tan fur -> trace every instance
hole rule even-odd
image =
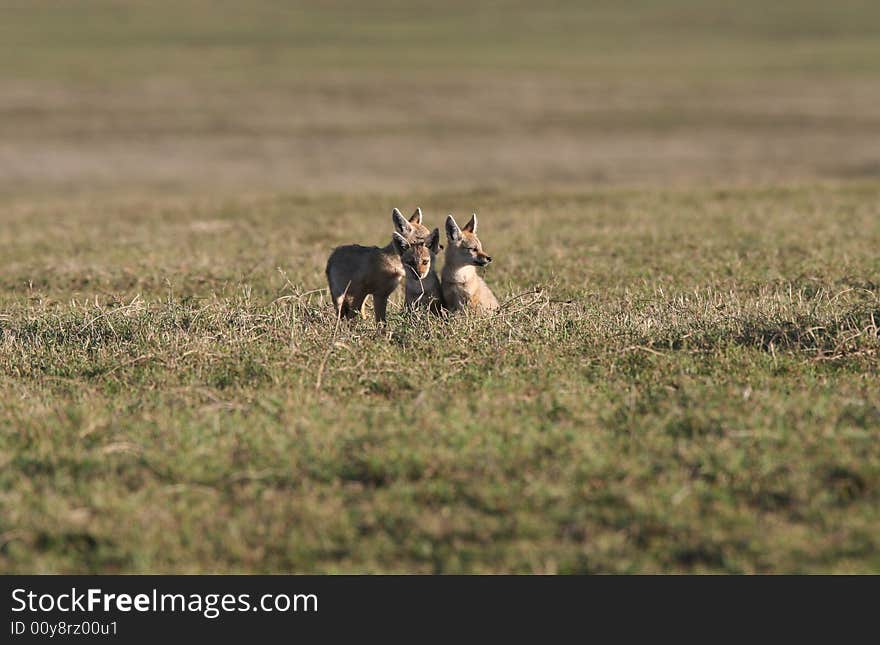
[[[498,309],[499,303],[492,292],[476,271],[476,266],[485,266],[493,259],[483,252],[482,245],[476,235],[477,219],[475,213],[470,221],[461,229],[450,214],[446,219],[446,229],[448,243],[445,256],[446,260],[442,273],[442,295],[445,306],[451,312],[463,310],[474,312],[486,312]]]
[[[344,318],[364,317],[363,305],[368,294],[373,296],[376,323],[385,323],[388,299],[408,272],[414,272],[424,279],[430,265],[430,253],[424,243],[412,243],[403,235],[395,231],[392,242],[384,247],[368,247],[355,244],[337,247],[331,254],[327,262],[326,271],[331,297],[338,316]],[[391,216],[397,230],[403,229],[414,240],[421,232],[414,223],[410,225],[395,208]],[[419,221],[421,212],[417,211]]]

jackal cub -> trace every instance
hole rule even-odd
[[[342,318],[353,318],[359,315],[364,316],[363,305],[367,295],[373,295],[376,323],[384,323],[386,319],[387,303],[389,297],[405,276],[405,271],[411,271],[422,280],[427,276],[430,266],[430,252],[424,243],[413,243],[398,231],[403,230],[412,235],[415,229],[395,208],[391,216],[396,229],[392,234],[392,242],[384,247],[367,247],[355,244],[337,247],[331,254],[328,260],[326,270],[330,292],[338,316]]]
[[[445,226],[449,244],[446,250],[444,266],[442,272],[442,293],[445,306],[451,313],[463,309],[475,312],[483,312],[495,310],[499,307],[498,301],[484,281],[477,274],[475,266],[487,266],[493,259],[483,252],[481,243],[476,234],[478,217],[474,214],[463,228],[459,227],[451,214],[447,217]]]
[[[442,309],[442,296],[439,279],[434,269],[436,255],[443,247],[439,243],[439,230],[436,228],[429,233],[427,228],[422,224],[422,210],[418,207],[408,221],[402,217],[393,217],[396,230],[412,244],[422,244],[428,248],[430,257],[427,276],[420,278],[417,272],[404,267],[406,275],[405,286],[405,306],[410,312],[419,308],[426,308],[432,313],[439,315]]]
[[[428,236],[423,243],[429,253],[429,262],[427,273],[421,277],[414,271],[405,267],[406,272],[405,293],[405,305],[408,311],[413,311],[420,309],[425,309],[435,315],[440,315],[442,311],[442,297],[441,284],[435,269],[436,256],[442,247],[439,242],[440,236],[439,229],[435,228]]]

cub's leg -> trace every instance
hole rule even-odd
[[[373,297],[374,301],[375,319],[377,323],[384,324],[386,320],[387,305],[389,297],[393,291],[393,289],[389,291],[376,292]]]
[[[346,282],[344,289],[339,281],[330,280],[330,289],[336,312],[338,317],[348,319],[355,317],[360,311],[352,306],[354,301],[350,281]]]
[[[364,305],[367,293],[356,293],[352,295],[350,302],[351,311],[352,311],[351,317],[354,318],[359,316],[364,319],[366,316],[364,309]]]

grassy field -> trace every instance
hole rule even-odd
[[[261,0],[244,12],[240,3],[21,2],[0,7],[0,572],[880,572],[880,11],[873,2],[747,2],[488,3],[478,12],[467,3],[278,3]],[[403,314],[397,297],[384,335],[368,321],[336,326],[322,274],[329,250],[342,243],[385,244],[391,236],[390,209],[418,207],[431,227],[477,210],[484,249],[496,259],[482,274],[504,304],[498,316],[442,321]]]

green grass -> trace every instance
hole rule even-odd
[[[499,315],[485,319],[423,320],[394,311],[386,338],[366,322],[336,327],[323,286],[323,261],[333,245],[354,240],[381,243],[390,205],[411,206],[415,196],[272,197],[243,200],[90,201],[6,206],[2,240],[7,266],[0,280],[0,398],[0,569],[7,571],[430,572],[879,571],[880,396],[877,389],[880,310],[880,231],[876,183],[712,191],[612,190],[590,193],[440,193],[420,199],[430,225],[454,204],[479,210],[483,245],[496,259],[485,278],[506,305]]]

